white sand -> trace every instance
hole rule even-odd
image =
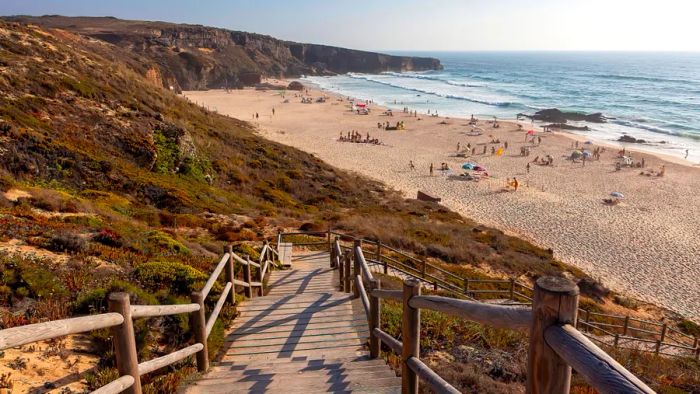
[[[567,135],[543,133],[541,146],[533,147],[530,157],[518,156],[526,136],[515,124],[501,123],[501,128],[495,130],[484,122],[479,123],[486,133],[479,137],[468,137],[463,133],[469,130],[465,120],[437,118],[419,114],[420,121],[401,112],[387,118],[379,107],[372,106],[372,114],[364,116],[351,113],[347,101],[334,97],[325,103],[303,104],[290,92],[286,104],[277,92],[247,89],[228,93],[222,91],[186,92],[188,98],[211,109],[258,125],[261,134],[269,139],[302,149],[333,165],[382,181],[414,198],[418,189],[442,198],[445,205],[470,218],[553,249],[557,258],[582,269],[614,290],[634,296],[700,320],[700,169],[664,161],[648,154],[634,153],[635,160],[645,158],[648,168],[659,169],[662,164],[666,164],[666,176],[661,178],[641,176],[638,169],[613,170],[617,149],[608,149],[599,161],[575,164],[562,158],[571,152],[572,139]],[[437,170],[434,177],[428,175],[429,164],[434,163],[436,170],[443,161],[456,171],[465,161],[474,161],[487,167],[495,179],[479,182],[449,180]],[[477,156],[465,159],[448,156],[455,153],[457,141],[462,147],[490,142],[489,134],[509,143],[509,148],[501,158],[489,154],[481,156],[482,145],[477,145]],[[337,141],[339,134],[352,130],[379,138],[386,145],[378,146]],[[530,174],[526,174],[525,165],[537,156],[548,155],[555,157],[553,168],[531,164]],[[377,122],[405,120],[406,131],[388,131],[377,129]],[[621,205],[606,207],[601,201],[613,191],[621,191],[627,197]],[[514,176],[520,180],[521,188],[516,192],[501,192],[506,178]],[[408,171],[409,159],[415,163],[417,171]],[[316,98],[322,93],[309,90],[310,95]],[[252,116],[257,110],[261,117],[254,120]]]

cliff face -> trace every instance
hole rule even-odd
[[[259,81],[261,76],[284,77],[295,77],[301,75],[330,75],[349,72],[376,73],[387,71],[422,71],[442,68],[439,60],[434,58],[398,56],[321,45],[297,43],[279,40],[269,36],[202,26],[154,22],[130,21],[109,18],[45,16],[41,17],[16,17],[6,18],[16,21],[65,30],[108,42],[153,60],[160,68],[159,73],[163,86],[175,90],[192,90],[249,85]]]

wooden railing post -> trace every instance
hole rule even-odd
[[[662,345],[664,340],[665,340],[665,337],[667,329],[667,324],[665,323],[663,323],[662,329],[660,335],[660,337],[656,344],[655,350],[655,354],[659,354],[661,346]]]
[[[590,309],[586,309],[585,312],[585,322],[588,324],[590,324]],[[590,326],[586,325],[584,325],[584,330],[585,332],[589,332],[590,328]]]
[[[509,296],[509,300],[514,301],[515,280],[514,278],[510,278]]]
[[[629,316],[628,314],[625,318],[623,327],[623,331],[622,335],[625,336],[626,336],[628,332],[629,322]]]
[[[332,255],[333,244],[331,242],[331,228],[329,225],[327,232],[327,240],[329,251]]]
[[[351,252],[348,250],[346,250],[344,258],[344,268],[345,272],[344,277],[344,292],[346,293],[350,293],[351,289]]]
[[[565,324],[575,325],[577,317],[579,290],[575,283],[565,278],[551,277],[540,277],[535,284],[532,311],[533,319],[530,334],[526,391],[528,394],[551,393],[569,394],[571,378],[571,368],[546,342],[544,336],[545,330],[552,325]]]
[[[226,281],[232,283],[232,288],[229,295],[230,299],[231,305],[235,305],[236,303],[235,295],[236,295],[235,287],[234,283],[235,273],[234,267],[235,263],[235,259],[233,258],[233,254],[232,245],[226,245],[224,248],[224,253],[229,253],[229,258],[226,264],[225,271],[225,277]]]
[[[282,240],[282,232],[278,231],[277,240],[277,246],[279,252],[280,245]]]
[[[381,242],[378,238],[377,241],[376,261],[381,262]]]
[[[339,244],[339,238],[340,237],[336,236],[332,245],[330,254],[331,258],[330,265],[331,268],[335,268],[336,263],[336,259],[340,256],[337,256],[337,251],[335,246]]]
[[[243,266],[243,270],[244,280],[248,283],[248,287],[245,290],[245,295],[248,299],[253,297],[253,289],[251,286],[252,278],[251,274],[251,270],[250,259],[248,255],[244,255],[244,257],[247,263]]]
[[[359,298],[359,291],[358,287],[354,283],[354,279],[359,275],[362,279],[362,272],[361,274],[358,252],[357,248],[362,246],[362,240],[355,240],[353,244],[353,282],[352,280],[353,286],[353,292],[354,298]]]
[[[199,310],[191,313],[190,318],[190,322],[194,335],[195,342],[203,344],[203,349],[196,353],[197,366],[198,372],[204,372],[208,370],[209,366],[209,361],[207,340],[206,327],[206,322],[204,302],[204,298],[201,292],[197,291],[191,294],[191,299],[192,303],[196,303],[200,306]]]
[[[340,291],[344,291],[344,284],[345,264],[345,259],[341,251],[341,257],[340,255],[338,261],[339,265],[338,267],[339,277],[339,285]]]
[[[371,290],[381,289],[381,284],[379,279],[372,279],[369,286],[370,292],[369,297],[370,305],[369,326],[370,340],[369,338],[370,357],[375,358],[379,357],[381,344],[380,340],[374,332],[374,328],[380,328],[381,324],[381,306],[379,298],[371,294]]]
[[[263,273],[262,271],[264,263],[262,262],[261,261],[260,266],[257,270],[256,278],[259,282],[260,283],[259,292],[259,296],[264,296],[264,292]],[[250,260],[248,257],[248,262],[250,262]]]
[[[409,304],[410,299],[421,294],[420,287],[420,281],[415,279],[409,279],[404,282],[403,289],[403,306],[402,329],[402,339],[403,343],[402,354],[402,394],[418,394],[418,378],[415,372],[408,366],[407,361],[412,357],[419,358],[420,348],[420,310],[411,307]]]
[[[140,377],[138,370],[138,360],[135,335],[131,313],[130,301],[128,293],[119,292],[117,293],[111,293],[108,298],[108,303],[109,311],[118,313],[122,315],[124,320],[122,324],[111,328],[113,338],[117,368],[121,376],[128,375],[134,377],[134,384],[123,393],[132,394],[141,394],[142,392]]]

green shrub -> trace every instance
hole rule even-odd
[[[99,313],[106,312],[108,303],[108,297],[110,293],[117,292],[125,292],[129,294],[131,304],[138,304],[155,305],[159,304],[157,297],[131,283],[119,280],[115,280],[105,287],[99,287],[86,290],[80,293],[74,303],[73,308],[74,312],[80,314]]]
[[[246,243],[241,243],[233,246],[233,252],[244,259],[244,255],[248,255],[253,262],[258,262],[260,258],[260,253],[252,246]]]
[[[184,245],[178,241],[174,239],[169,235],[161,231],[155,230],[148,232],[147,237],[148,241],[152,244],[164,251],[171,253],[178,254],[183,254],[188,255],[192,252]]]
[[[681,330],[682,331],[687,334],[693,336],[700,337],[700,325],[697,324],[689,320],[683,319],[678,325]]]
[[[209,276],[190,266],[177,262],[155,261],[141,264],[136,267],[134,273],[135,278],[145,287],[152,291],[156,291],[166,289],[175,294],[188,295],[193,291],[201,288]]]
[[[32,295],[41,298],[62,297],[67,295],[67,290],[55,273],[46,269],[39,267],[23,267],[21,274],[22,280],[25,282]]]

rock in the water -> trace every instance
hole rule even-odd
[[[534,120],[557,123],[565,123],[569,120],[574,121],[584,121],[594,123],[605,123],[607,120],[605,116],[600,113],[587,114],[576,112],[564,112],[555,108],[538,111],[534,115],[518,114],[518,117],[526,117]]]
[[[619,137],[617,141],[619,142],[634,143],[645,143],[647,142],[643,139],[638,139],[634,137],[628,135],[624,135],[620,137]]]
[[[297,81],[291,81],[286,89],[291,90],[300,91],[304,89],[304,85]]]

